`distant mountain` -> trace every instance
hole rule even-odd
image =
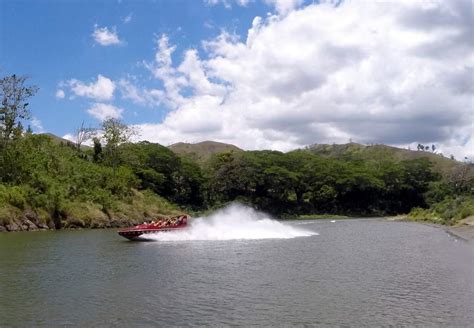
[[[195,144],[179,142],[167,147],[175,153],[181,155],[187,155],[191,157],[191,158],[200,162],[203,162],[209,159],[213,154],[227,152],[239,152],[243,151],[243,150],[233,145],[229,144],[212,141],[203,141],[205,142],[195,143]]]
[[[348,143],[346,144],[315,144],[307,147],[307,150],[315,154],[325,157],[335,158],[356,157],[363,159],[390,159],[397,161],[410,160],[420,158],[428,158],[434,165],[434,169],[443,174],[445,176],[464,163],[454,160],[453,160],[438,153],[434,153],[430,151],[418,151],[398,148],[381,144],[369,145],[363,145],[355,143]],[[474,169],[471,165],[472,174],[474,174]]]
[[[55,135],[51,133],[45,133],[41,134],[50,137],[54,143],[58,144],[62,144],[66,145],[67,144],[76,145],[75,143],[71,141]],[[81,149],[84,150],[92,148],[90,147],[85,145],[81,145]]]
[[[365,160],[389,159],[398,162],[398,161],[409,160],[420,158],[427,158],[433,163],[434,169],[442,174],[446,177],[465,163],[450,159],[440,154],[429,151],[418,151],[399,148],[382,144],[368,145],[364,145],[356,143],[348,143],[346,144],[314,144],[305,148],[305,150],[317,155],[330,158],[357,158]],[[212,141],[206,141],[198,143],[185,143],[181,142],[168,146],[170,150],[179,155],[186,155],[196,161],[202,163],[208,160],[213,154],[227,152],[242,152],[243,150],[234,145]],[[75,143],[50,133],[44,133],[56,143],[61,144],[73,144]],[[467,166],[469,176],[474,176],[474,165]],[[91,148],[82,144],[81,149],[89,149]]]

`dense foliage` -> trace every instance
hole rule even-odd
[[[440,179],[439,175],[432,171],[430,161],[421,159],[396,163],[392,161],[364,161],[323,158],[300,150],[285,154],[278,152],[263,151],[232,154],[222,154],[213,158],[210,164],[210,177],[209,186],[211,201],[225,202],[237,199],[250,203],[264,210],[275,213],[299,214],[316,213],[351,214],[387,214],[406,213],[416,206],[427,207],[425,194],[429,189],[431,183]]]
[[[439,174],[432,170],[430,161],[423,159],[397,162],[391,161],[324,158],[303,150],[284,153],[273,151],[230,152],[216,154],[202,166],[187,157],[179,157],[167,148],[160,145],[147,142],[121,144],[113,152],[103,151],[108,146],[97,141],[94,149],[81,150],[74,146],[55,143],[49,136],[25,134],[2,149],[0,160],[0,200],[3,204],[0,217],[6,220],[12,209],[24,210],[31,209],[41,213],[46,220],[52,220],[57,228],[72,223],[81,226],[96,218],[104,219],[119,216],[132,216],[136,220],[141,220],[147,213],[147,207],[136,198],[148,196],[148,202],[159,202],[169,210],[177,210],[163,199],[176,204],[188,211],[203,210],[237,200],[278,216],[291,216],[305,214],[383,215],[405,213],[415,208],[437,207],[447,224],[451,218],[459,219],[471,213],[468,201],[472,199],[472,182],[465,179],[442,180]],[[463,213],[459,214],[450,205],[456,198]],[[149,215],[166,212],[157,208],[156,211],[148,211]],[[417,216],[432,212],[421,212],[417,209]]]

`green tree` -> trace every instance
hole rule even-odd
[[[0,115],[0,136],[1,146],[5,147],[8,143],[15,131],[15,127],[19,127],[18,125],[20,120],[29,118],[30,113],[28,106],[29,106],[28,99],[37,93],[38,87],[26,84],[27,77],[14,75],[3,77],[0,81],[0,96],[1,100]]]
[[[104,158],[106,163],[110,165],[113,168],[114,172],[116,171],[120,161],[120,150],[119,146],[125,143],[130,141],[130,139],[134,133],[133,129],[123,123],[119,120],[115,118],[109,118],[102,122],[103,139],[105,140]]]
[[[159,194],[170,199],[175,195],[175,181],[172,175],[180,169],[180,159],[169,149],[161,145],[148,142],[133,143],[123,144],[120,148],[120,163],[131,167],[134,172],[141,181],[141,189],[150,189]]]
[[[102,145],[99,138],[95,137],[93,139],[93,158],[94,162],[100,162],[102,158]]]

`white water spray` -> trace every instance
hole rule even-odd
[[[189,227],[183,230],[170,232],[163,232],[147,235],[147,239],[163,241],[211,240],[225,240],[278,239],[285,239],[318,235],[316,232],[299,228],[273,220],[269,216],[265,214],[239,204],[233,204],[206,217],[193,218]]]

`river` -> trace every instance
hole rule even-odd
[[[183,235],[156,236],[150,242],[130,242],[118,236],[114,230],[55,231],[0,234],[0,326],[24,327],[39,326],[123,327],[138,326],[225,326],[229,325],[288,326],[378,326],[387,325],[410,326],[447,326],[466,327],[474,323],[474,256],[472,244],[455,238],[440,228],[422,224],[371,219],[276,222],[251,214],[249,219],[231,217],[220,224],[218,218],[196,220],[191,231]]]

